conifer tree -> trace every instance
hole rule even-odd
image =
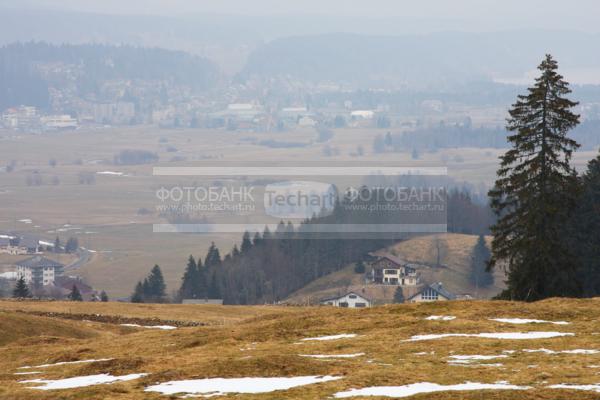
[[[198,276],[198,270],[196,262],[193,256],[190,254],[188,261],[186,269],[182,278],[182,283],[179,292],[179,298],[183,300],[184,299],[194,299],[198,294],[198,285],[199,281]]]
[[[109,298],[106,292],[103,290],[100,295],[100,298],[101,302],[108,302],[109,300]]]
[[[582,191],[575,214],[568,233],[568,240],[578,257],[579,265],[579,278],[583,285],[583,295],[587,297],[597,297],[600,293],[600,155],[595,159],[589,162],[587,171],[582,178]]]
[[[222,260],[221,259],[219,250],[216,246],[214,242],[212,242],[207,253],[207,255],[205,259],[204,265],[206,268],[210,268],[215,267],[220,265]]]
[[[355,273],[358,274],[364,274],[366,270],[366,267],[363,261],[361,260],[359,260],[356,264],[354,270]]]
[[[243,236],[241,246],[241,252],[243,253],[247,253],[252,247],[252,242],[250,238],[250,233],[246,231]]]
[[[480,235],[472,253],[471,264],[471,273],[470,278],[471,284],[478,288],[486,287],[492,285],[494,281],[494,275],[487,270],[487,265],[491,257],[491,253],[486,244],[485,237]]]
[[[144,289],[143,285],[141,281],[138,281],[138,282],[131,297],[131,302],[134,303],[143,303],[144,301]]]
[[[394,303],[397,304],[401,304],[405,302],[405,300],[403,292],[402,287],[398,286],[394,294]]]
[[[21,276],[17,281],[15,288],[13,292],[13,297],[16,298],[27,298],[31,297],[31,294],[29,290],[28,286],[25,281],[24,277]]]
[[[195,296],[200,299],[207,298],[208,296],[207,272],[206,268],[202,264],[201,258],[198,258],[197,267],[197,282],[195,286],[196,291],[195,292]]]
[[[557,62],[548,54],[539,67],[541,74],[526,95],[520,95],[510,111],[507,128],[512,134],[507,138],[512,147],[502,158],[495,187],[490,191],[491,205],[499,220],[491,229],[494,236],[489,268],[502,266],[508,270],[507,288],[499,297],[507,299],[533,301],[552,296],[577,296],[581,290],[576,275],[576,262],[561,234],[574,206],[577,189],[577,179],[570,163],[572,153],[580,146],[567,136],[567,132],[578,124],[580,118],[570,110],[578,104],[564,97],[570,93],[568,85],[557,72]]]
[[[166,297],[166,292],[165,294],[166,287],[162,273],[160,267],[156,264],[151,271],[147,279],[147,285],[144,292],[145,296],[155,302],[163,302]]]
[[[74,284],[70,293],[67,298],[71,301],[76,301],[80,302],[83,301],[82,295],[76,285]]]

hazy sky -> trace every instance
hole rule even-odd
[[[114,13],[128,13],[137,14],[141,13],[160,14],[213,13],[265,14],[280,13],[316,13],[340,15],[357,15],[374,17],[405,16],[423,16],[441,18],[486,18],[494,19],[524,16],[528,18],[551,18],[555,20],[562,18],[598,18],[600,14],[600,3],[596,0],[425,0],[371,0],[367,1],[347,0],[19,0],[0,0],[0,4],[7,2],[21,3],[81,10]]]
[[[376,18],[409,17],[413,26],[407,30],[425,32],[443,30],[483,31],[514,29],[553,29],[580,30],[600,33],[600,0],[394,0],[217,0],[0,0],[0,6],[25,7],[40,9],[48,8],[114,14],[147,14],[169,16],[188,16],[196,14],[222,14],[259,15],[288,14],[296,15],[317,14]],[[353,21],[353,26],[358,27],[357,22]]]

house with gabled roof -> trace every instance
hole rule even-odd
[[[443,287],[443,283],[440,282],[428,285],[423,288],[418,292],[412,296],[407,299],[406,302],[411,303],[427,302],[438,301],[443,301],[456,300],[457,296],[451,293]]]
[[[380,257],[371,263],[371,279],[373,283],[377,284],[403,286],[417,286],[419,282],[419,276],[415,265],[413,265],[389,255],[385,255]]]
[[[321,305],[328,305],[337,307],[352,308],[362,308],[371,307],[372,301],[365,297],[354,292],[350,292],[340,296],[333,297],[322,299],[320,302]]]

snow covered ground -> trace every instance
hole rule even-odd
[[[52,380],[38,379],[23,381],[20,383],[29,383],[38,384],[42,386],[27,386],[31,389],[42,390],[48,390],[67,389],[78,388],[101,384],[108,384],[118,382],[128,381],[140,378],[148,374],[133,374],[121,376],[113,376],[109,374],[100,374],[98,375],[94,375],[68,378],[64,379]]]
[[[435,321],[439,320],[446,321],[450,321],[456,319],[456,317],[454,316],[443,316],[433,315],[426,318],[424,319],[427,320],[433,320]]]
[[[191,395],[208,395],[212,396],[233,393],[255,394],[260,393],[267,393],[282,390],[286,390],[291,388],[341,379],[340,377],[326,376],[302,376],[300,377],[282,377],[260,378],[215,378],[191,380],[171,381],[147,387],[144,391],[151,392],[158,392],[164,395],[173,395],[179,393],[183,393]]]
[[[128,327],[142,328],[149,329],[169,330],[174,330],[178,328],[174,326],[165,325],[147,326],[146,326],[135,324],[120,324],[121,326]]]
[[[453,391],[508,390],[527,390],[531,387],[511,385],[505,382],[499,382],[491,384],[468,382],[462,384],[450,385],[441,385],[433,383],[424,382],[422,383],[417,383],[401,386],[387,386],[371,387],[359,389],[353,389],[343,392],[339,392],[335,394],[335,398],[346,398],[364,396],[373,396],[401,398],[413,396],[418,394]]]
[[[510,318],[495,318],[490,320],[503,323],[514,324],[544,324],[565,325],[569,325],[570,323],[566,321],[550,321],[535,319]]]
[[[364,353],[355,353],[353,354],[347,354],[327,355],[300,355],[301,357],[305,357],[321,359],[340,358],[354,358],[358,357],[363,356],[366,354]]]
[[[547,332],[536,331],[532,332],[514,332],[492,333],[464,334],[458,333],[438,334],[416,335],[405,341],[417,341],[432,340],[453,337],[462,337],[483,338],[490,339],[513,340],[545,339],[550,338],[568,336],[574,336],[574,333],[552,332]]]
[[[306,338],[302,339],[302,341],[326,341],[342,339],[349,338],[353,338],[357,336],[356,334],[341,334],[337,335],[325,336],[318,337]]]

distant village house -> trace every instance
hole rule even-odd
[[[444,288],[442,283],[440,282],[426,286],[416,294],[408,298],[407,301],[409,303],[419,303],[424,302],[443,301],[456,300],[457,296],[451,293]]]
[[[62,275],[64,269],[64,265],[44,257],[38,255],[16,263],[16,269],[18,280],[22,277],[29,286],[34,287],[40,287],[54,285],[56,281],[56,279]]]
[[[342,296],[327,298],[320,301],[320,305],[328,305],[337,307],[350,308],[364,308],[373,306],[371,300],[354,292],[350,292]]]
[[[384,256],[371,263],[371,276],[372,282],[378,284],[404,286],[417,286],[419,282],[419,277],[416,268],[408,264],[404,263],[389,256]]]

